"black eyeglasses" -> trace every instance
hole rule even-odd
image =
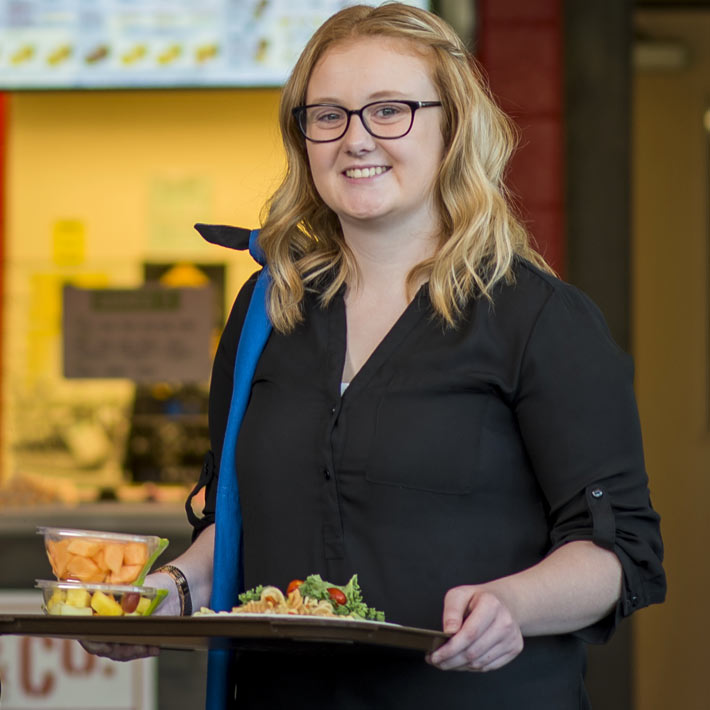
[[[398,139],[408,134],[412,127],[416,109],[443,105],[438,101],[418,101],[396,100],[394,101],[379,101],[370,103],[357,110],[349,110],[336,104],[314,104],[295,107],[292,112],[304,137],[312,142],[321,143],[336,141],[343,137],[348,129],[351,117],[355,114],[359,116],[364,127],[373,137],[381,139]]]

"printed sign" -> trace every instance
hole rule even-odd
[[[3,710],[156,710],[156,689],[157,659],[151,658],[122,663],[88,654],[77,641],[65,639],[50,639],[16,636],[0,636],[0,679],[2,686],[0,703]],[[33,591],[20,592],[0,591],[0,613],[40,613],[41,595]]]
[[[214,324],[215,295],[212,287],[171,289],[155,286],[148,286],[136,289],[81,289],[66,285],[63,300],[64,374],[67,378],[125,378],[140,382],[206,382],[209,378],[211,363],[210,343]]]

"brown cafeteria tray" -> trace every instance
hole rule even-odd
[[[17,635],[150,645],[169,649],[204,650],[212,648],[257,649],[285,649],[296,644],[335,644],[353,646],[365,645],[384,648],[427,652],[433,650],[446,641],[448,635],[438,631],[374,622],[312,617],[261,615],[238,616],[212,615],[185,618],[164,616],[132,618],[90,617],[64,617],[33,614],[15,615],[0,614],[0,635]]]

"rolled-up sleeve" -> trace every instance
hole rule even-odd
[[[633,387],[633,366],[630,357],[615,344],[599,311],[587,297],[572,287],[554,289],[534,324],[522,358],[516,405],[516,413],[523,439],[548,506],[551,526],[550,552],[571,541],[588,540],[617,554],[623,569],[623,591],[614,613],[596,624],[577,633],[588,642],[602,642],[610,636],[620,619],[645,606],[663,601],[666,587],[659,517],[651,505],[643,452],[640,424]]]

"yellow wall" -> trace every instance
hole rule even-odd
[[[60,285],[67,280],[87,285],[135,286],[141,283],[143,261],[169,262],[180,260],[228,263],[227,306],[242,282],[257,267],[249,257],[205,244],[191,226],[198,221],[226,223],[255,228],[259,223],[259,209],[281,178],[284,164],[277,124],[278,90],[207,91],[61,92],[11,94],[8,125],[5,321],[3,348],[4,457],[0,477],[23,472],[22,462],[12,456],[12,444],[22,432],[48,426],[48,419],[62,417],[61,405],[85,398],[88,406],[104,398],[119,405],[131,399],[130,382],[69,382],[60,377]]]
[[[707,225],[710,174],[708,134],[703,130],[703,114],[710,106],[710,12],[656,12],[638,13],[636,28],[654,37],[679,39],[689,46],[691,63],[685,70],[638,72],[635,79],[634,116],[634,243],[633,248],[634,350],[637,367],[637,388],[654,503],[662,516],[669,589],[667,604],[640,612],[635,623],[636,710],[706,710],[710,705],[707,671],[710,614],[707,596],[710,588],[710,512],[710,429],[707,398],[710,361],[707,345],[709,318],[707,307],[709,259]]]
[[[12,95],[9,110],[7,255],[10,260],[45,259],[50,254],[53,225],[57,219],[78,219],[86,224],[86,261],[94,264],[152,257],[161,258],[190,253],[190,248],[171,248],[169,243],[159,244],[156,222],[165,223],[167,208],[179,209],[184,220],[174,219],[175,243],[193,242],[194,255],[219,261],[213,248],[202,248],[200,239],[192,230],[192,222],[212,220],[257,227],[259,208],[282,174],[282,156],[276,123],[278,91],[258,91],[202,91],[33,93]],[[180,205],[179,196],[186,197],[187,206]],[[166,204],[172,194],[174,202]]]

